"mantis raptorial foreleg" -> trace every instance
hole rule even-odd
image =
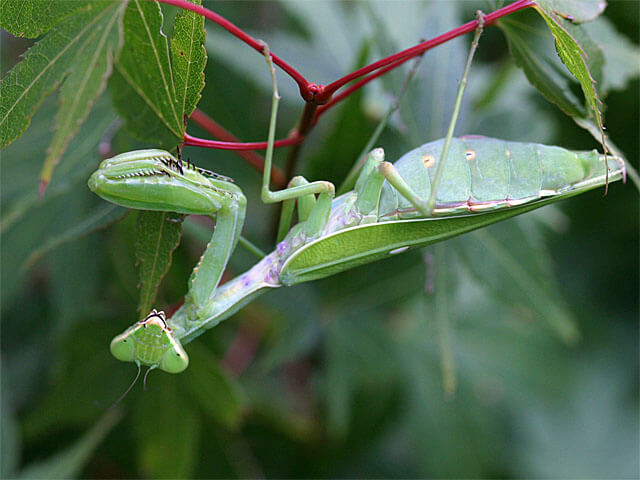
[[[200,310],[214,294],[231,254],[237,245],[244,220],[247,200],[241,190],[227,179],[188,164],[182,164],[167,152],[160,150],[142,150],[122,154],[102,162],[99,169],[90,177],[89,187],[106,200],[131,208],[205,215],[216,217],[216,227],[206,250],[193,270],[189,283],[189,290],[185,298],[185,307],[190,317],[197,317]],[[155,311],[114,339],[111,345],[112,353],[121,360],[134,362],[174,373],[185,369],[188,364],[188,358],[179,341],[175,339],[163,313]]]

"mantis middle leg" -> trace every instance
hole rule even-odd
[[[331,182],[325,181],[308,182],[304,177],[295,177],[289,184],[287,188],[279,191],[271,191],[269,185],[271,173],[275,135],[275,130],[278,107],[280,98],[277,87],[276,75],[269,50],[265,43],[264,54],[270,71],[272,82],[272,106],[268,137],[268,143],[263,174],[261,196],[262,201],[266,203],[284,202],[278,233],[278,241],[282,240],[290,225],[293,212],[294,202],[298,200],[300,220],[305,222],[305,233],[309,236],[313,236],[321,232],[327,222],[331,206],[331,202],[335,195],[335,187]],[[317,201],[314,195],[318,195]]]

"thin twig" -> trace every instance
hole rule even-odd
[[[477,28],[478,24],[477,20],[474,20],[434,38],[377,61],[367,66],[361,68],[325,86],[320,93],[316,95],[316,102],[321,103],[326,99],[330,98],[336,91],[350,82],[370,73],[378,69],[400,60],[397,64],[398,65],[434,47],[457,37],[473,31]],[[513,3],[491,13],[485,16],[485,26],[486,26],[507,15],[528,7],[534,6],[535,2],[531,0],[519,0]]]
[[[219,139],[227,142],[240,143],[237,137],[216,122],[205,113],[198,109],[195,109],[190,118],[202,128]],[[244,151],[240,150],[235,152],[244,159],[253,167],[258,171],[262,173],[264,168],[264,158],[253,151]],[[271,178],[274,183],[278,185],[283,185],[286,180],[284,173],[278,167],[274,167],[272,171]],[[265,146],[266,149],[266,141]]]

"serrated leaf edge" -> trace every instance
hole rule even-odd
[[[170,86],[168,81],[165,77],[165,73],[162,67],[162,63],[158,56],[158,49],[155,43],[154,43],[152,34],[145,16],[140,6],[140,0],[133,0],[135,3],[146,33],[153,51],[156,62],[162,78],[162,83],[173,112],[178,128],[182,125],[182,121],[179,117],[175,107],[175,85],[173,79],[172,65],[170,59],[168,59],[169,73]],[[167,42],[167,50],[169,53],[169,47],[166,35],[160,29],[159,33]],[[182,139],[182,131],[177,136]],[[168,128],[174,133],[173,128]],[[162,13],[160,10],[160,15],[162,18]]]
[[[118,43],[110,55],[110,59],[102,76],[102,84],[96,91],[94,98],[88,102],[86,110],[80,119],[71,115],[75,110],[77,102],[82,94],[75,95],[72,104],[69,109],[68,122],[72,123],[75,118],[77,122],[75,126],[70,128],[66,138],[62,140],[56,152],[52,152],[53,145],[56,139],[55,134],[47,150],[47,156],[41,172],[41,180],[48,184],[51,179],[55,167],[66,150],[69,142],[87,117],[91,109],[97,98],[101,95],[105,88],[113,69],[114,58],[116,58],[123,44],[121,34]],[[96,48],[90,65],[94,67],[100,57],[104,43],[111,33],[113,22],[122,20],[121,14],[115,13],[112,20],[105,29],[104,34],[100,40],[100,45]],[[56,115],[56,133],[64,130],[59,127],[60,119]],[[81,91],[87,83],[89,77],[85,76],[83,80]],[[119,7],[122,13],[127,4],[124,1]],[[105,12],[113,7],[105,7]]]

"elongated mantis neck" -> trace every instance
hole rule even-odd
[[[167,322],[174,333],[175,338],[186,344],[201,334],[206,330],[215,326],[233,314],[255,298],[270,289],[282,286],[277,278],[282,255],[276,250],[264,258],[251,269],[219,287],[204,306],[196,311],[186,304],[181,307]]]

